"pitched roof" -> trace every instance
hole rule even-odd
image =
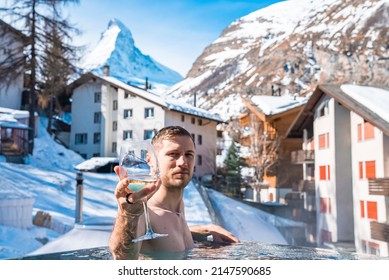
[[[250,98],[241,96],[243,102],[248,108],[248,109],[256,114],[259,118],[263,120],[268,119],[281,114],[286,113],[300,109],[308,101],[308,97],[301,97],[288,95],[278,96],[270,96],[261,95],[257,96],[254,96]]]
[[[357,85],[339,85],[325,84],[317,86],[317,87],[312,95],[291,126],[287,134],[290,137],[302,137],[303,130],[313,123],[314,110],[322,98],[327,95],[333,98],[343,106],[349,110],[357,114],[382,131],[389,136],[389,115],[388,111],[389,97],[389,90],[382,87],[378,87]]]
[[[114,86],[130,92],[140,97],[156,104],[169,110],[174,111],[180,112],[196,116],[215,121],[219,123],[224,122],[219,115],[213,114],[205,110],[191,105],[182,101],[177,100],[172,98],[168,96],[162,96],[135,86],[129,85],[113,77],[109,76],[100,76],[96,74],[90,72],[85,74],[75,81],[68,87],[73,90],[88,80],[92,78],[96,78],[109,83]]]
[[[5,31],[6,31],[10,32],[14,34],[18,37],[23,41],[25,41],[29,38],[19,30],[13,27],[4,21],[0,19],[0,25],[2,25]]]

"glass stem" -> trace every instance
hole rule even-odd
[[[150,220],[148,211],[147,206],[147,200],[144,200],[143,203],[144,211],[145,215],[146,229],[146,235],[148,234],[152,234],[153,232],[150,224]]]

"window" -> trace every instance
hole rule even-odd
[[[94,95],[94,102],[96,103],[100,103],[101,101],[101,92],[95,92]]]
[[[131,118],[133,117],[133,110],[131,109],[124,109],[124,111],[123,115],[124,119]]]
[[[137,96],[135,95],[134,94],[125,92],[124,94],[124,98],[126,99],[130,98],[134,98]]]
[[[361,218],[365,218],[375,220],[379,219],[378,218],[377,202],[373,201],[360,201],[360,204]]]
[[[185,115],[181,115],[181,122],[185,122]]]
[[[101,139],[101,133],[97,132],[98,133],[94,133],[93,142],[95,144],[96,144],[100,143]]]
[[[195,134],[193,133],[191,133],[192,138],[195,143]]]
[[[376,165],[375,161],[366,161],[364,162],[359,162],[359,178],[360,180],[365,179],[375,179],[376,177]]]
[[[194,124],[195,124],[195,118],[193,117],[191,117],[191,123]]]
[[[198,125],[201,126],[202,126],[202,119],[198,119]]]
[[[124,130],[123,133],[123,140],[133,139],[131,138],[133,138],[133,134],[132,130]]]
[[[320,198],[320,212],[323,213],[331,213],[331,202],[330,198]]]
[[[197,140],[198,140],[198,144],[201,145],[202,145],[202,135],[198,135]]]
[[[200,166],[202,165],[202,156],[201,155],[197,155],[197,165]]]
[[[329,147],[329,133],[323,133],[325,134],[320,134],[319,137],[319,149],[325,149]]]
[[[377,220],[378,218],[377,206],[377,202],[373,201],[367,201],[367,218],[370,219]]]
[[[328,165],[324,165],[326,166],[319,166],[319,179],[323,181],[329,181],[330,179],[330,166]]]
[[[318,118],[323,117],[329,114],[328,105],[328,101],[324,102],[323,102],[317,110],[317,116],[320,117]]]
[[[367,161],[365,162],[366,174],[366,179],[375,179],[376,177],[376,170],[375,161]]]
[[[153,118],[154,116],[154,108],[145,108],[145,116],[146,120],[148,118]]]
[[[223,149],[218,148],[217,151],[217,155],[222,155],[222,153]]]
[[[111,152],[114,153],[118,152],[117,151],[117,142],[112,142]]]
[[[223,131],[219,130],[217,132],[217,138],[223,138]]]
[[[81,144],[87,144],[87,133],[78,133],[76,134],[75,135],[75,143],[76,145]]]
[[[94,115],[94,123],[97,123],[95,124],[100,123],[101,123],[101,112],[95,112]]]
[[[362,141],[372,139],[376,138],[375,137],[374,130],[374,126],[369,123],[370,122],[364,121],[366,122],[357,125],[357,127],[358,141]]]
[[[113,109],[114,111],[118,109],[118,100],[113,100]]]
[[[155,130],[145,130],[144,133],[144,140],[150,139],[154,136],[155,132]]]
[[[364,240],[361,240],[362,248],[362,253],[374,255],[380,255],[379,245],[378,243]]]
[[[113,121],[112,125],[112,129],[113,131],[117,131],[118,124],[117,121]]]

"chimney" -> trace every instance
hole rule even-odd
[[[106,77],[110,76],[109,75],[109,66],[108,65],[104,65],[103,70],[103,75]]]
[[[196,94],[196,92],[194,92],[194,97],[193,106],[196,107],[197,103],[196,105],[197,100],[195,99],[197,99]]]

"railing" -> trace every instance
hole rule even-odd
[[[372,221],[371,223],[370,221],[371,238],[373,239],[382,241],[387,242],[389,243],[389,224],[385,223],[379,223],[375,221]]]
[[[298,164],[305,163],[313,163],[314,161],[314,150],[300,150],[296,151],[292,151],[291,154],[291,159],[292,163]]]
[[[370,179],[368,180],[369,188],[369,194],[372,195],[378,195],[389,196],[389,178],[378,178],[376,179]]]

